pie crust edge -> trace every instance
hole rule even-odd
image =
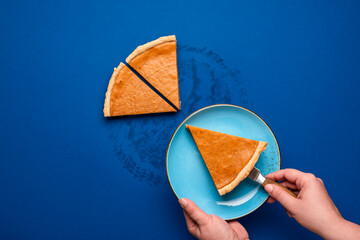
[[[234,180],[227,185],[218,190],[218,191],[221,196],[231,191],[243,180],[248,176],[250,172],[254,167],[261,153],[265,150],[267,146],[267,142],[259,141],[259,143],[252,157],[246,165],[239,173]]]
[[[157,39],[147,43],[143,45],[138,46],[126,59],[126,61],[128,64],[136,57],[146,51],[156,46],[166,42],[176,41],[176,39],[175,35],[169,35],[171,36],[167,36],[161,37]]]
[[[114,87],[116,78],[122,69],[124,68],[125,64],[124,64],[121,62],[117,68],[114,68],[114,71],[110,79],[108,86],[107,91],[105,95],[106,96],[104,106],[103,112],[105,117],[110,117],[111,115],[110,108],[111,96],[113,88]]]

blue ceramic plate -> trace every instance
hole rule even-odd
[[[186,124],[234,135],[256,140],[267,141],[268,145],[265,151],[261,154],[259,159],[255,166],[265,175],[280,169],[280,154],[277,141],[273,133],[269,127],[261,118],[251,111],[241,107],[232,105],[220,104],[206,107],[195,112],[185,119],[179,126],[174,133],[170,141],[167,152],[166,161],[166,168],[169,182],[175,194],[179,198],[185,197],[192,200],[202,209],[209,214],[214,214],[226,220],[238,218],[246,215],[252,212],[262,205],[268,198],[267,192],[258,184],[247,178],[243,181],[231,192],[221,197],[218,192],[191,135],[185,127]]]

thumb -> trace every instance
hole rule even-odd
[[[297,199],[292,196],[283,189],[280,187],[274,184],[267,184],[265,187],[265,189],[273,199],[277,200],[280,204],[288,210],[292,210],[296,204],[297,200]]]
[[[203,211],[192,201],[189,199],[183,198],[178,201],[186,213],[196,224],[201,225],[207,223],[209,215],[207,214]]]

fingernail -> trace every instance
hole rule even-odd
[[[182,208],[187,207],[185,206],[189,203],[186,201],[187,200],[183,198],[179,200],[179,202]]]
[[[271,193],[273,189],[273,186],[270,184],[269,184],[265,186],[265,190],[269,193]]]

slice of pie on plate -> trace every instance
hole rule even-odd
[[[186,125],[186,127],[190,132],[209,171],[217,189],[220,195],[223,195],[233,190],[242,180],[246,178],[251,170],[252,170],[260,155],[266,148],[267,142],[253,140],[232,135],[222,133],[197,127]]]
[[[104,117],[114,116],[131,115],[165,112],[176,112],[176,110],[158,95],[124,64],[122,63],[116,68],[115,68],[109,83],[104,104]]]
[[[176,40],[175,35],[171,36],[161,37],[160,38],[145,44],[138,47],[127,57],[126,62],[142,76],[180,111],[179,89],[178,78],[177,63]]]

